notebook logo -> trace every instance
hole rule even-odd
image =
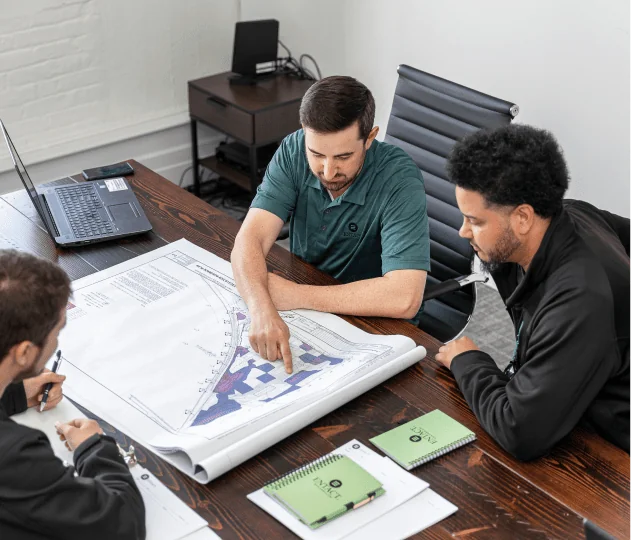
[[[327,483],[327,482],[316,476],[313,480],[314,485],[328,497],[334,500],[341,499],[341,494],[335,489],[342,486],[342,481],[335,479]]]
[[[420,427],[417,426],[413,426],[410,428],[414,435],[410,436],[410,441],[415,442],[420,442],[424,440],[430,444],[437,444],[437,438],[427,431]]]

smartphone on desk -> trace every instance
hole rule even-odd
[[[118,177],[130,175],[134,174],[134,171],[132,167],[129,163],[125,163],[121,164],[118,164],[94,168],[83,170],[82,173],[85,179],[89,181],[106,178]]]

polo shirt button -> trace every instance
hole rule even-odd
[[[322,225],[321,228],[322,231],[325,231],[327,227],[324,225]]]
[[[331,211],[332,210],[329,209],[325,210],[325,214],[329,214]]]

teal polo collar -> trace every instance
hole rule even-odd
[[[359,176],[348,189],[337,201],[342,202],[346,202],[359,205],[365,205],[366,192],[369,187],[367,182],[371,174],[371,169],[374,158],[374,150],[375,146],[371,144],[371,148],[367,152],[363,166]],[[322,191],[322,185],[318,177],[311,171],[307,180],[307,184],[311,187],[316,188]]]

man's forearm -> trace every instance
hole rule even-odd
[[[363,316],[379,316],[408,319],[414,317],[419,310],[422,299],[423,284],[401,287],[400,281],[394,280],[385,276],[341,285],[327,286],[296,285],[295,296],[299,307],[325,312]]]
[[[240,294],[250,309],[254,307],[261,308],[274,308],[268,288],[268,274],[265,260],[265,256],[259,244],[255,241],[247,239],[237,239],[231,255],[231,261],[236,285]]]

